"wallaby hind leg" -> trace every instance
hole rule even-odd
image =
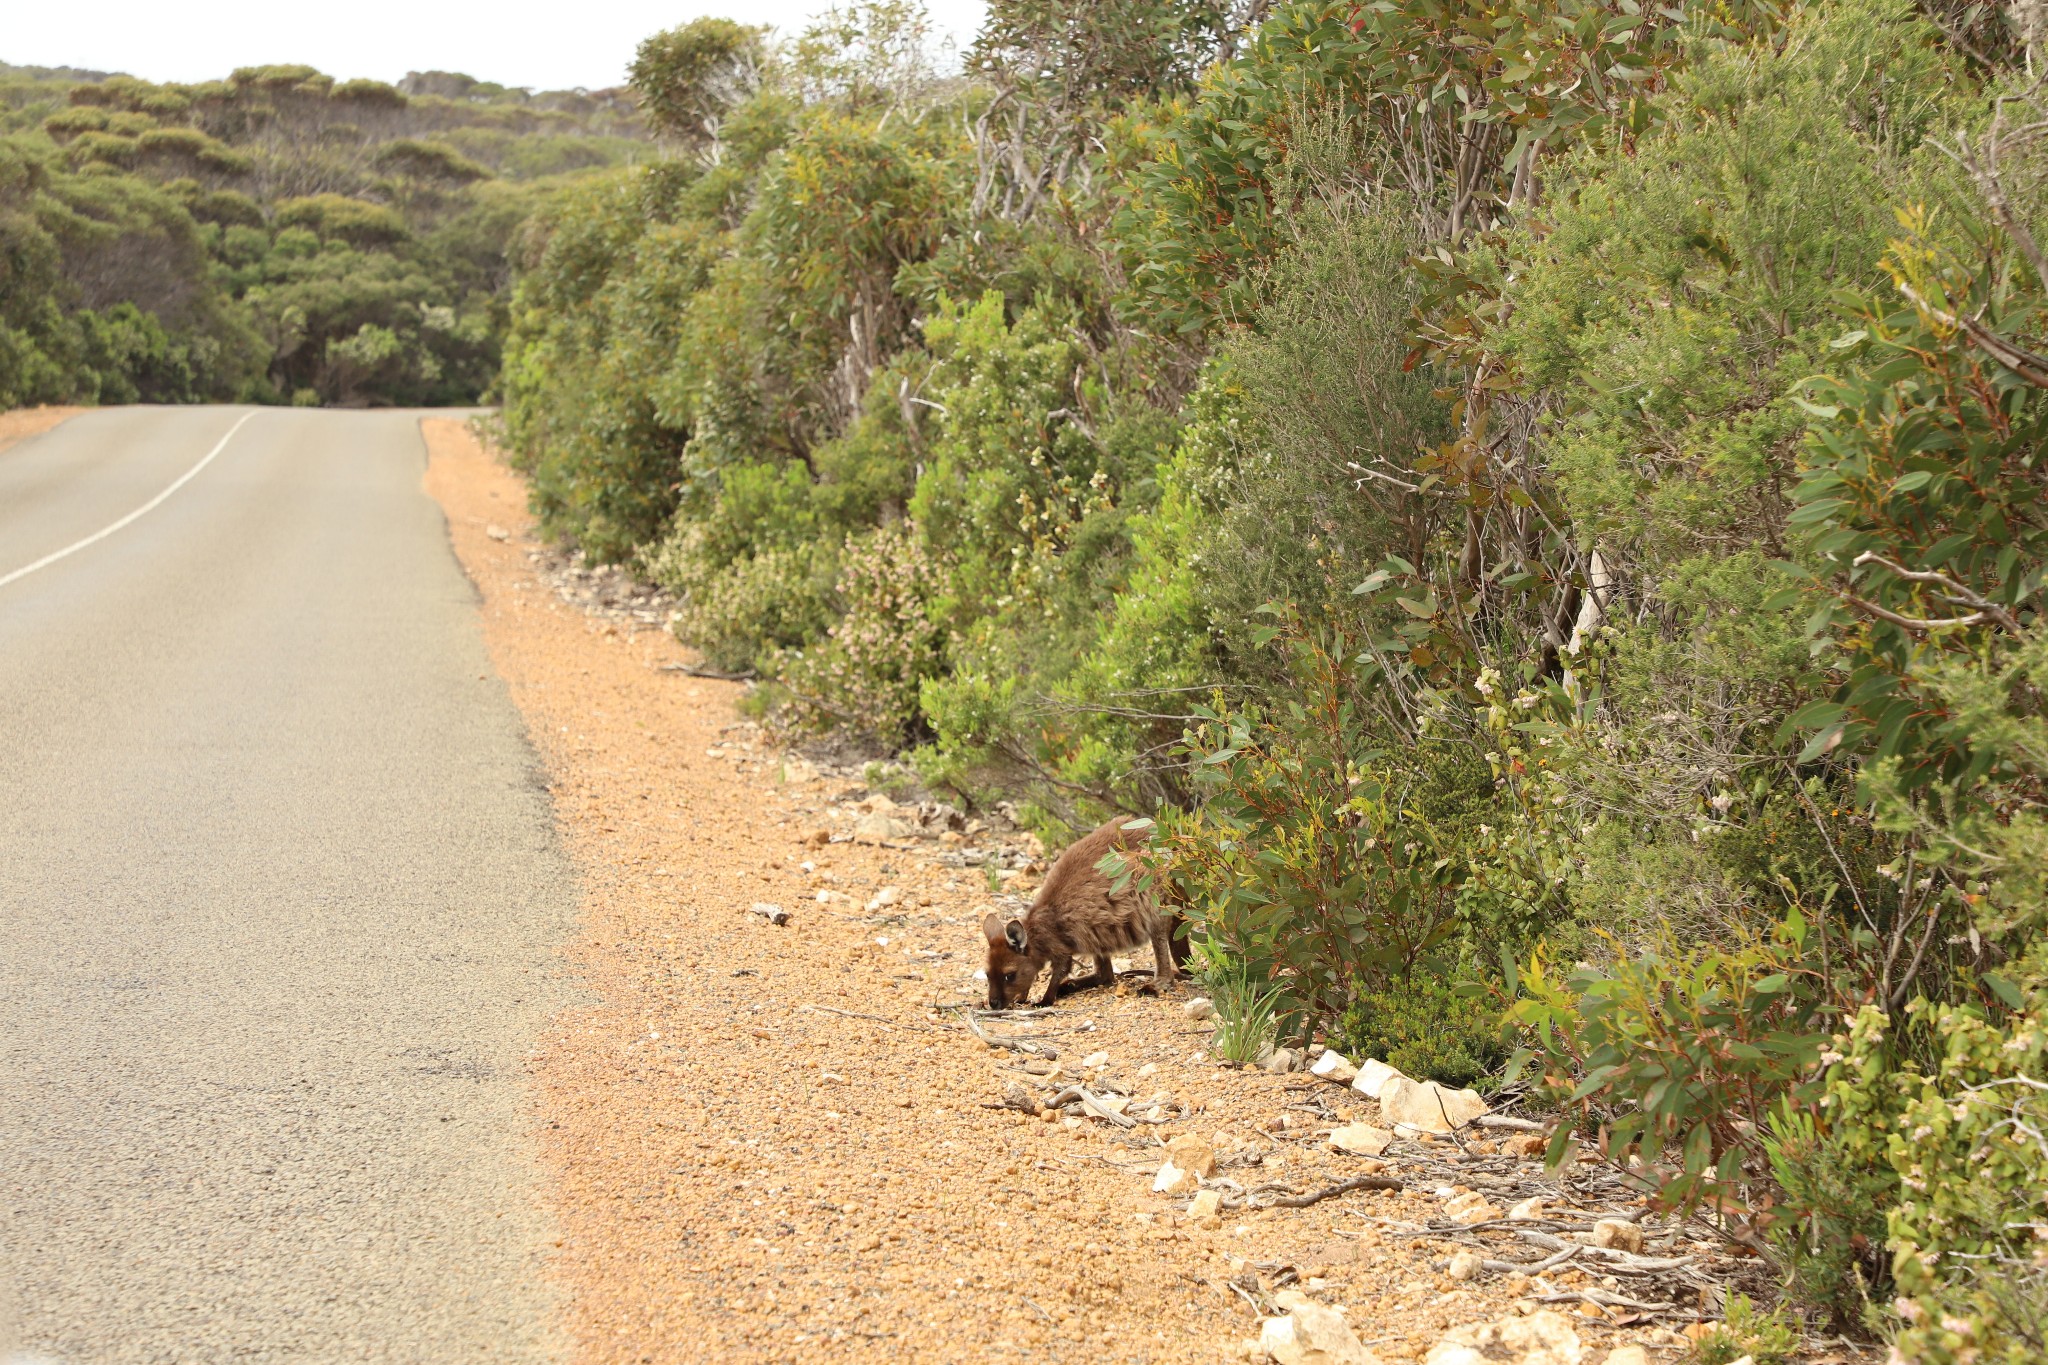
[[[1163,919],[1151,938],[1155,956],[1154,982],[1171,982],[1179,979],[1180,973],[1174,953],[1173,924],[1172,919]]]
[[[1115,986],[1115,971],[1111,956],[1097,953],[1094,957],[1095,973],[1083,984],[1095,986]]]
[[[1037,1006],[1048,1007],[1055,1003],[1070,972],[1072,961],[1070,956],[1052,958],[1047,984]]]

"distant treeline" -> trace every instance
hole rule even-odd
[[[223,81],[169,85],[79,69],[0,66],[0,407],[47,402],[181,402],[215,400],[347,404],[440,404],[476,402],[497,373],[513,238],[533,207],[577,174],[630,162],[647,140],[634,98],[620,90],[531,93],[447,72],[414,72],[398,84],[332,78],[304,65],[242,68]]]

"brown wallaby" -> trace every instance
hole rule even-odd
[[[1110,954],[1151,942],[1155,956],[1155,981],[1172,981],[1179,976],[1173,945],[1173,917],[1161,911],[1156,887],[1145,884],[1142,851],[1151,834],[1151,823],[1118,815],[1063,851],[1024,916],[1005,922],[992,913],[982,923],[988,943],[987,976],[989,1007],[1001,1010],[1026,999],[1040,971],[1050,962],[1052,972],[1038,1005],[1050,1005],[1057,999],[1076,957],[1092,956],[1096,973],[1080,985],[1110,985],[1115,980]],[[1125,852],[1132,866],[1123,886],[1097,865],[1112,851]]]

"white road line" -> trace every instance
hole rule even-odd
[[[223,451],[233,437],[258,411],[250,411],[238,420],[203,458],[143,506],[89,536],[21,568],[0,576],[0,588],[84,549],[129,525],[157,507],[199,473]]]

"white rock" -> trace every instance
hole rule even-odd
[[[1191,1172],[1180,1167],[1170,1158],[1164,1161],[1156,1174],[1152,1187],[1153,1192],[1171,1195],[1184,1193],[1194,1186],[1195,1180]]]
[[[486,528],[486,535],[493,540],[502,542],[509,540],[510,533],[507,529],[495,524],[489,524]]]
[[[1192,1021],[1204,1021],[1214,1017],[1215,1011],[1212,1001],[1206,997],[1197,997],[1190,999],[1184,1006],[1184,1015]]]
[[[1469,1191],[1452,1197],[1444,1206],[1443,1213],[1451,1220],[1467,1226],[1479,1223],[1497,1221],[1504,1216],[1502,1211],[1478,1192]]]
[[[1398,1128],[1405,1127],[1432,1133],[1450,1133],[1487,1112],[1490,1108],[1475,1091],[1450,1089],[1435,1082],[1418,1082],[1405,1077],[1397,1076],[1386,1080],[1378,1095],[1382,1119]]]
[[[1591,1246],[1639,1254],[1643,1246],[1643,1230],[1638,1224],[1622,1219],[1599,1219],[1594,1223],[1590,1239]]]
[[[766,919],[772,924],[779,925],[787,923],[790,918],[789,912],[781,906],[771,903],[757,902],[750,905],[750,912]]]
[[[1084,1069],[1094,1069],[1107,1066],[1111,1058],[1107,1051],[1097,1051],[1084,1058],[1081,1064]]]
[[[1197,1219],[1220,1216],[1222,1192],[1212,1189],[1203,1189],[1196,1193],[1191,1200],[1187,1210],[1189,1216]]]
[[[1566,1316],[1545,1308],[1529,1315],[1503,1318],[1489,1323],[1464,1325],[1449,1331],[1428,1354],[1424,1365],[1583,1365],[1584,1347]]]
[[[855,843],[872,844],[890,840],[901,840],[914,838],[918,832],[915,826],[903,821],[879,814],[872,814],[863,817],[855,823],[852,832]]]
[[[894,886],[880,888],[867,904],[867,911],[872,912],[897,904],[902,896],[901,888]]]
[[[1508,1218],[1516,1220],[1535,1220],[1547,1217],[1545,1201],[1540,1197],[1533,1197],[1513,1205],[1508,1212]]]
[[[1361,1343],[1344,1318],[1334,1310],[1308,1300],[1294,1305],[1286,1316],[1263,1320],[1259,1345],[1270,1358],[1282,1365],[1378,1365],[1378,1357]]]
[[[1280,1074],[1296,1070],[1301,1060],[1301,1054],[1290,1048],[1277,1048],[1261,1060],[1263,1069],[1270,1073]]]
[[[1405,1079],[1400,1072],[1379,1059],[1367,1059],[1357,1065],[1357,1073],[1351,1084],[1354,1090],[1367,1098],[1377,1100],[1380,1096],[1382,1089],[1389,1080],[1397,1078]]]
[[[1639,1344],[1627,1344],[1613,1348],[1606,1357],[1605,1365],[1651,1365],[1646,1349]]]
[[[1453,1280],[1465,1281],[1477,1279],[1484,1273],[1484,1257],[1478,1252],[1470,1248],[1459,1247],[1450,1256],[1447,1271]]]
[[[1350,1084],[1358,1073],[1358,1068],[1341,1053],[1325,1049],[1315,1060],[1309,1068],[1311,1074],[1342,1084]]]
[[[1390,1131],[1369,1124],[1357,1123],[1338,1128],[1329,1135],[1328,1143],[1333,1149],[1355,1155],[1377,1156],[1385,1152],[1394,1136]]]

